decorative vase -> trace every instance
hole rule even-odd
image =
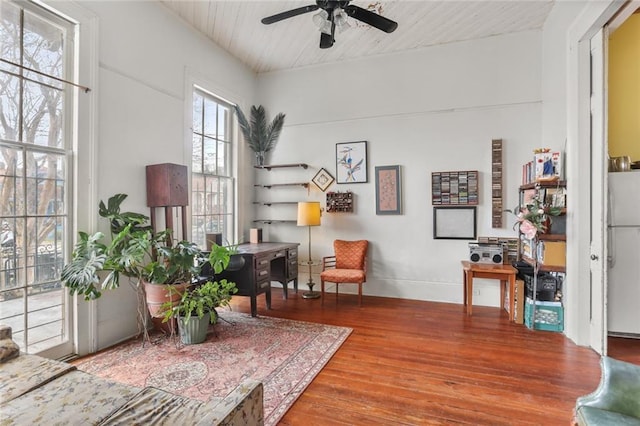
[[[255,151],[256,161],[258,166],[263,166],[264,164],[266,153],[265,151],[257,151],[256,153]]]
[[[202,343],[206,340],[206,338],[210,322],[210,317],[211,313],[207,312],[202,318],[198,318],[195,314],[191,316],[188,321],[182,316],[178,317],[178,326],[181,342],[186,345]],[[214,314],[217,318],[217,313],[214,311]]]
[[[230,256],[229,263],[226,269],[226,270],[231,271],[237,271],[241,269],[245,264],[245,258],[240,254],[235,254]]]

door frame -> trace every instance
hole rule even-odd
[[[591,186],[584,183],[591,182],[591,112],[590,108],[591,96],[590,46],[591,38],[618,14],[628,2],[617,0],[611,0],[607,2],[588,2],[568,31],[567,86],[567,187],[570,194],[567,207],[571,218],[568,223],[567,236],[567,276],[571,277],[568,291],[572,293],[566,304],[565,328],[567,336],[580,345],[603,349],[599,337],[592,342],[592,336],[604,336],[606,332],[604,323],[600,323],[601,333],[592,332],[591,302],[592,298],[591,285],[591,254],[596,254],[602,260],[603,253],[592,253],[591,240]],[[606,297],[599,296],[600,300],[594,299],[606,317]],[[600,176],[593,176],[594,184],[603,184],[605,177],[602,171]],[[606,263],[598,262],[599,268],[604,268]],[[606,188],[600,188],[603,192],[606,198]]]

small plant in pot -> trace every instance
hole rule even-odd
[[[223,279],[219,281],[208,281],[201,285],[196,285],[183,292],[179,304],[173,305],[170,301],[163,304],[164,317],[163,321],[167,322],[174,318],[177,319],[179,334],[183,344],[195,344],[205,342],[209,324],[214,324],[218,321],[217,307],[228,306],[232,296],[238,291],[235,283]]]

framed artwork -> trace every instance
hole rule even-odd
[[[434,239],[451,239],[472,240],[476,239],[476,207],[434,207],[433,228]]]
[[[381,166],[375,167],[376,215],[398,215],[402,214],[401,209],[401,189],[400,166],[396,165],[393,166]]]
[[[358,142],[336,143],[336,182],[339,184],[360,183],[364,183],[368,182],[367,167],[367,141],[360,141]]]
[[[312,181],[320,190],[324,192],[331,184],[334,180],[333,176],[332,176],[322,167],[316,174],[313,178]]]

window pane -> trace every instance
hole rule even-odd
[[[0,323],[11,326],[12,330],[12,338],[20,347],[21,351],[25,350],[24,335],[24,317],[23,313],[24,299],[24,291],[20,289],[0,292]]]
[[[202,136],[194,134],[192,144],[192,173],[202,173],[202,167],[203,161],[202,154],[203,156],[202,149]]]
[[[231,175],[231,157],[230,152],[231,148],[229,143],[225,142],[218,142],[218,148],[217,165],[218,175],[230,177]]]
[[[24,20],[24,66],[25,66],[59,78],[63,78],[63,47],[64,33],[60,28],[52,24],[37,16],[25,11]],[[31,74],[28,78],[39,79],[46,79],[48,84],[53,81],[37,74]]]
[[[230,179],[224,179],[220,178],[220,192],[222,200],[221,201],[221,206],[224,208],[219,212],[222,213],[227,214],[231,212],[231,209],[233,200],[232,195],[233,187],[232,183],[234,182]]]
[[[195,92],[193,102],[193,133],[203,134],[203,130],[202,111],[204,99],[199,93]]]
[[[0,145],[0,216],[4,217],[9,216],[15,216],[22,213],[22,204],[18,199],[18,195],[23,187],[22,171],[21,170],[22,161],[21,150],[15,149]]]
[[[230,130],[229,122],[231,114],[229,108],[221,106],[218,106],[218,121],[217,136],[219,140],[229,141],[229,137],[227,134]]]
[[[205,177],[200,174],[194,174],[192,177],[192,215],[201,215],[205,214],[204,202],[205,198]]]
[[[38,145],[62,148],[63,132],[63,117],[62,110],[64,98],[64,94],[62,90],[54,89],[40,84],[24,81],[24,128],[22,138],[23,142],[32,143]]]
[[[216,108],[217,104],[211,99],[205,97],[204,104],[204,135],[215,138],[217,133],[217,123]]]
[[[204,173],[211,174],[216,174],[216,140],[206,137],[204,139],[204,146],[203,153],[204,151],[203,164],[203,169]]]
[[[30,293],[27,299],[27,321],[29,329],[29,333],[28,337],[30,350],[34,352],[53,346],[62,342],[64,334],[64,325],[63,321],[65,316],[64,307],[64,293],[62,289],[53,287],[50,285],[41,285],[30,288]]]
[[[3,123],[0,127],[0,138],[14,141],[18,141],[19,123],[19,105],[20,101],[19,94],[19,79],[10,75],[0,71],[0,104]]]
[[[19,43],[20,37],[20,33],[19,16],[20,12],[19,8],[9,2],[3,1],[0,4],[0,40],[3,40],[0,44],[0,54],[2,58],[14,63],[19,63],[20,53]],[[3,69],[7,69],[7,65],[1,62],[0,63],[0,67]]]

